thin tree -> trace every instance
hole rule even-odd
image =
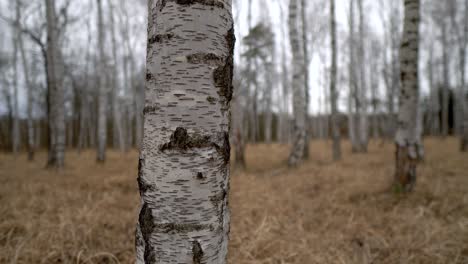
[[[307,8],[307,0],[301,0],[301,10],[302,38],[303,60],[303,74],[305,94],[305,116],[306,114],[305,123],[305,128],[306,136],[304,150],[304,157],[307,158],[309,157],[309,139],[310,137],[309,132],[310,126],[309,121],[309,117],[308,113],[310,100],[309,83],[309,60],[308,37],[308,26],[306,14]]]
[[[136,235],[137,263],[190,263],[223,264],[227,262],[228,237],[230,221],[228,205],[230,149],[229,141],[230,113],[230,103],[232,96],[234,37],[231,0],[219,1],[161,1],[149,0],[148,5],[149,10],[146,85],[146,97],[144,111],[144,133],[142,146],[140,150],[138,182],[142,201]]]
[[[102,0],[97,0],[98,20],[97,18],[98,40],[98,53],[99,55],[97,63],[98,71],[98,114],[97,131],[98,135],[97,158],[97,162],[104,162],[105,160],[106,147],[107,137],[107,90],[106,86],[105,63],[104,43],[105,37],[102,10]]]
[[[298,16],[298,0],[290,0],[289,5],[289,19],[288,23],[291,46],[293,56],[292,75],[293,104],[294,118],[294,135],[293,144],[289,158],[289,166],[297,166],[302,161],[304,154],[304,150],[306,142],[306,131],[305,94],[304,83],[303,51],[301,47],[299,39]]]
[[[65,146],[65,122],[64,99],[63,90],[58,80],[62,79],[58,76],[60,73],[58,65],[59,63],[59,54],[57,38],[57,31],[55,7],[55,0],[45,0],[46,7],[47,27],[47,40],[46,57],[47,61],[46,65],[47,73],[48,99],[49,135],[49,154],[47,166],[55,168],[61,168],[64,166]]]
[[[337,104],[338,98],[338,94],[336,86],[337,72],[337,55],[336,32],[335,9],[335,0],[330,0],[330,15],[331,49],[332,57],[331,61],[330,82],[331,109],[331,113],[333,146],[333,159],[336,161],[341,159],[341,150],[340,135],[339,120]]]
[[[466,61],[468,41],[468,0],[464,0],[464,14],[463,37],[464,43],[460,49],[460,56],[463,56],[463,58],[460,58],[460,69],[461,79],[462,89],[461,87],[462,93],[462,100],[461,105],[462,103],[463,117],[463,128],[460,146],[461,151],[464,152],[468,151],[468,90],[466,82]]]
[[[13,70],[13,103],[13,119],[11,135],[12,135],[12,150],[15,155],[18,153],[20,145],[20,129],[19,125],[20,119],[18,101],[18,93],[19,87],[18,82],[19,78],[18,71],[18,47],[20,35],[20,31],[19,26],[21,18],[21,10],[20,1],[16,0],[15,5],[15,19],[14,23],[15,25],[14,29],[13,44],[12,42],[13,48],[13,58],[12,62]]]
[[[395,186],[402,191],[412,191],[416,182],[416,169],[418,161],[418,156],[421,146],[420,136],[417,128],[418,116],[419,92],[418,64],[419,54],[419,35],[420,13],[420,0],[404,0],[405,13],[403,37],[400,52],[401,78],[402,88],[399,95],[400,105],[399,109],[397,130],[395,139],[396,147],[396,161]]]

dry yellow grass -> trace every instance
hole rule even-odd
[[[229,263],[269,263],[273,264],[304,263],[468,263],[468,155],[459,153],[455,139],[426,139],[427,158],[418,171],[419,177],[415,193],[403,197],[388,191],[393,172],[393,147],[390,143],[382,146],[377,143],[371,144],[369,154],[351,154],[346,144],[343,162],[332,163],[329,142],[312,142],[310,160],[297,169],[290,170],[285,167],[288,149],[286,145],[265,145],[249,146],[247,156],[249,170],[245,172],[233,172],[231,184],[232,221]],[[133,232],[139,202],[136,181],[137,153],[109,152],[106,165],[96,165],[94,151],[85,152],[80,155],[73,151],[67,154],[67,168],[61,173],[43,170],[46,154],[41,152],[35,162],[27,163],[25,154],[18,157],[0,154],[0,263],[133,263]]]

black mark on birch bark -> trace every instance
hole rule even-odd
[[[175,2],[180,5],[185,6],[187,6],[192,5],[197,3],[202,5],[215,7],[224,8],[224,4],[218,0],[176,0]]]
[[[225,98],[226,104],[229,104],[232,98],[233,90],[232,80],[233,78],[233,54],[235,42],[234,30],[232,26],[225,36],[226,42],[228,47],[229,53],[225,60],[224,64],[215,69],[213,74],[215,84],[219,89],[219,94]]]
[[[160,146],[160,151],[171,150],[185,150],[195,148],[201,148],[208,147],[212,146],[209,136],[203,136],[195,134],[189,137],[187,130],[184,128],[178,127],[172,135],[171,134],[170,142],[164,144]]]
[[[174,150],[185,151],[190,149],[201,148],[205,148],[212,147],[222,156],[223,160],[227,165],[230,159],[230,149],[229,134],[225,132],[218,133],[213,136],[204,136],[197,134],[189,135],[185,128],[178,127],[171,136],[169,142],[164,144],[160,145],[159,150],[163,152],[167,150]]]
[[[145,106],[143,110],[143,114],[150,114],[148,115],[154,114],[160,109],[159,107],[151,105],[152,106]]]
[[[204,230],[208,230],[207,229],[211,230],[214,228],[210,225],[196,224],[187,224],[167,223],[156,223],[152,225],[154,226],[153,230],[154,232],[163,233],[185,233]]]
[[[193,241],[192,245],[193,263],[194,264],[201,264],[202,262],[201,263],[204,253],[199,242],[197,241]]]
[[[172,33],[168,33],[166,34],[158,34],[153,36],[148,40],[149,44],[160,43],[165,40],[171,40],[174,36],[174,34]]]
[[[222,58],[212,53],[196,53],[194,54],[188,55],[187,58],[188,63],[195,64],[205,64],[217,66],[221,64],[223,62]]]
[[[215,103],[216,102],[216,98],[212,97],[213,96],[208,96],[207,99],[208,102],[211,103]]]
[[[204,177],[203,173],[199,172],[198,172],[196,177],[199,181],[200,180],[204,179]]]
[[[167,0],[159,0],[156,7],[160,10],[158,11],[162,11],[162,9],[166,6]]]
[[[151,249],[149,241],[151,236],[153,233],[155,228],[154,219],[150,208],[149,208],[147,203],[144,203],[141,209],[139,216],[139,222],[140,228],[145,244],[144,256],[145,264],[155,264],[156,262],[156,256],[155,252]]]
[[[138,174],[137,181],[141,197],[144,194],[148,191],[152,191],[155,189],[154,186],[153,186],[145,181],[143,177],[143,173],[144,159],[142,158],[140,158],[138,164]]]

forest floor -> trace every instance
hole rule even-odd
[[[312,141],[310,159],[297,169],[288,169],[286,165],[288,145],[249,145],[247,152],[248,169],[243,172],[233,170],[230,201],[232,212],[232,223],[229,261],[233,263],[283,264],[290,263],[392,263],[468,263],[468,154],[460,154],[456,139],[426,139],[426,159],[419,169],[417,186],[414,193],[407,195],[393,193],[389,187],[392,180],[394,151],[392,143],[371,142],[368,154],[351,154],[348,143],[344,145],[344,159],[336,164],[331,161],[331,142]],[[134,263],[134,229],[139,201],[136,181],[137,153],[109,152],[106,165],[96,165],[94,151],[83,152],[69,151],[66,157],[68,167],[61,173],[44,169],[46,153],[39,153],[35,162],[27,162],[25,153],[15,158],[11,155],[0,154],[0,263],[88,263]]]

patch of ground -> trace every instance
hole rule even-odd
[[[247,153],[248,171],[233,171],[230,201],[232,212],[232,223],[229,261],[233,263],[275,264],[298,263],[425,263],[468,263],[468,154],[458,153],[458,142],[454,139],[429,139],[425,141],[427,160],[418,169],[419,176],[415,193],[405,196],[389,191],[393,170],[394,146],[389,143],[372,142],[368,154],[351,154],[349,144],[344,145],[344,159],[336,164],[331,161],[331,142],[312,141],[310,159],[297,169],[288,169],[286,165],[288,146],[279,144],[248,146]],[[80,154],[71,150],[66,156],[67,168],[60,173],[44,169],[46,153],[39,153],[35,162],[27,162],[25,154],[15,157],[0,153],[0,263],[134,263],[133,242],[135,223],[139,202],[136,180],[137,168],[137,153],[109,152],[106,165],[95,164],[95,152],[89,150]]]

